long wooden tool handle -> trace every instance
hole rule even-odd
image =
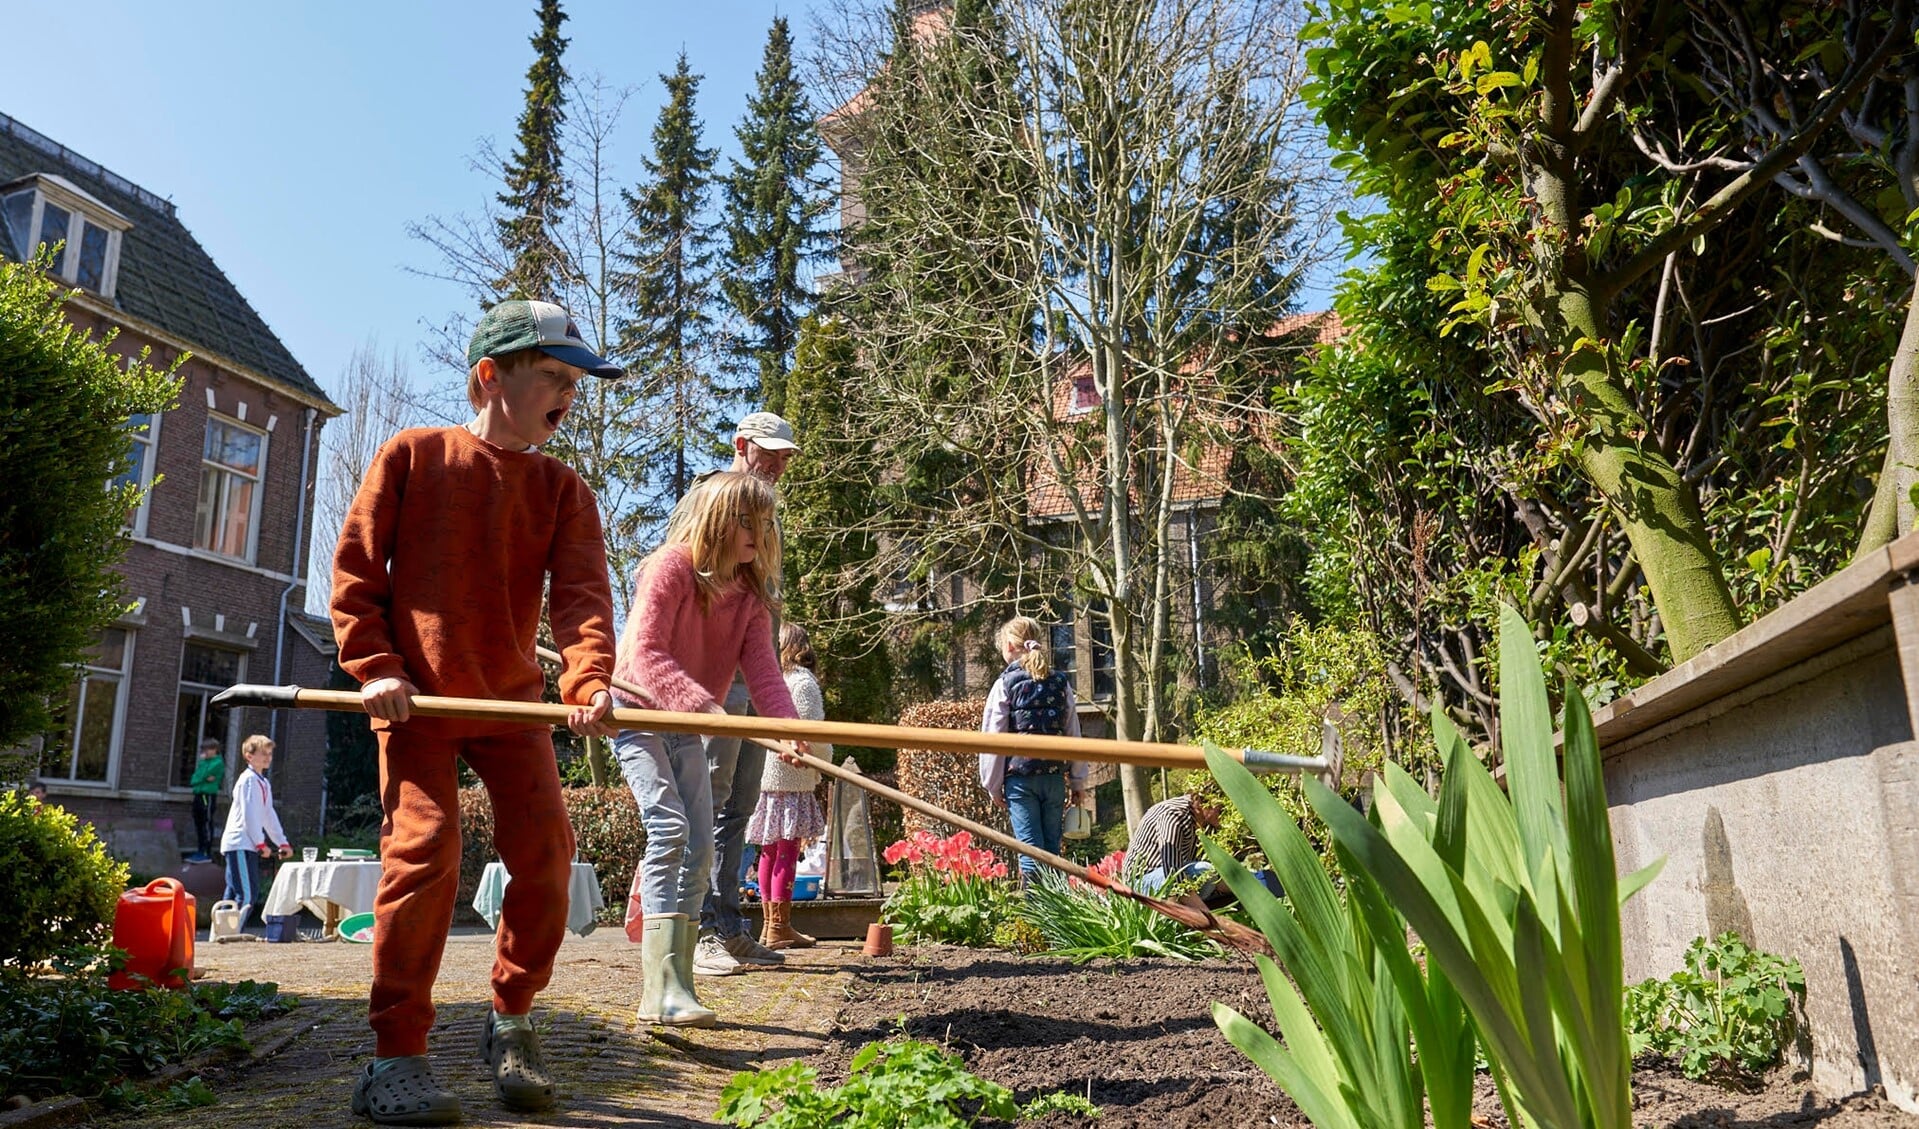
[[[1188,746],[1029,734],[985,733],[959,730],[622,708],[612,709],[608,719],[626,728],[705,735],[828,741],[875,747],[941,749],[955,752],[1012,755],[1204,770],[1204,753]],[[410,700],[410,711],[417,715],[533,725],[564,725],[575,707],[556,704],[414,695]],[[241,684],[220,693],[216,699],[223,704],[276,708],[295,707],[364,712],[357,692]],[[1229,752],[1255,771],[1320,772],[1326,768],[1323,758],[1308,758],[1244,749]]]
[[[799,755],[798,760],[806,766],[908,808],[968,831],[976,836],[1084,880],[1111,887],[1115,883],[1066,858],[1027,844],[994,828],[974,821],[825,759],[809,755]],[[639,686],[616,676],[612,680],[615,688],[640,700],[648,700],[651,696]],[[758,737],[749,738],[777,754],[784,754],[784,749],[776,742]],[[564,662],[561,655],[544,647],[537,647],[537,653],[551,662]]]

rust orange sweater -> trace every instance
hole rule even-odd
[[[331,611],[343,670],[363,683],[386,677],[406,677],[424,694],[526,701],[539,701],[545,684],[534,652],[544,591],[550,575],[550,616],[555,643],[566,659],[559,690],[566,704],[586,704],[597,691],[609,689],[613,658],[611,599],[602,529],[594,496],[572,468],[538,451],[511,451],[485,442],[462,427],[404,430],[379,449],[345,520],[334,559]],[[502,732],[501,723],[419,718],[404,727],[444,738]]]

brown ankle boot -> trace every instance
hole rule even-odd
[[[816,944],[816,940],[793,929],[790,923],[791,902],[763,902],[765,924],[761,943],[770,949],[803,948]]]

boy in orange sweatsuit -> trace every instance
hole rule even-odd
[[[534,653],[543,593],[550,579],[550,621],[565,662],[559,688],[576,734],[613,736],[607,717],[614,648],[605,546],[595,496],[572,469],[535,449],[554,435],[584,374],[617,379],[623,372],[586,349],[574,323],[558,305],[507,300],[486,311],[470,342],[468,395],[477,416],[463,427],[410,429],[392,438],[376,455],[342,528],[333,568],[332,612],[343,670],[362,682],[362,698],[379,740],[383,871],[376,898],[370,1016],[378,1056],[356,1083],[351,1108],[381,1124],[450,1124],[460,1119],[458,1098],[435,1081],[425,1050],[435,1014],[431,995],[453,913],[460,859],[457,760],[464,759],[486,786],[495,816],[495,845],[512,880],[504,896],[492,977],[493,1007],[480,1042],[505,1105],[535,1111],[553,1105],[553,1087],[528,1015],[534,994],[546,985],[564,930],[574,838],[563,803],[549,728],[410,716],[409,698],[416,693],[533,702],[545,685]]]

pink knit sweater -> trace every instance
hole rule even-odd
[[[704,613],[699,606],[695,573],[687,550],[675,545],[649,558],[638,571],[633,609],[619,643],[615,673],[621,679],[641,686],[652,701],[637,704],[671,711],[704,712],[724,695],[737,670],[744,675],[755,709],[763,717],[793,718],[797,716],[773,648],[767,606],[742,586],[731,587]]]

